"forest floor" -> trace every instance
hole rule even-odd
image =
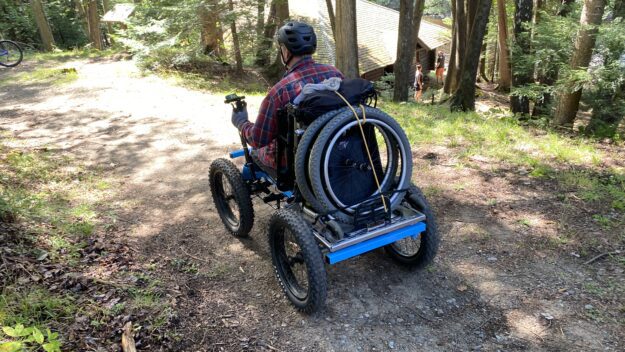
[[[15,323],[6,312],[20,313],[27,322],[24,305],[6,302],[11,293],[16,301],[57,295],[78,305],[59,320],[31,319],[33,324],[47,324],[59,331],[66,350],[120,350],[121,326],[132,321],[139,350],[208,351],[270,350],[275,351],[470,351],[526,350],[563,351],[622,351],[625,347],[625,275],[623,211],[625,204],[617,203],[622,191],[623,147],[607,144],[591,144],[594,162],[570,164],[567,158],[550,160],[550,170],[538,164],[531,168],[484,153],[462,155],[458,147],[472,142],[454,134],[459,128],[449,128],[449,135],[430,135],[414,145],[414,181],[425,190],[437,213],[442,242],[437,259],[429,269],[415,273],[398,267],[380,250],[326,268],[328,273],[327,309],[311,317],[296,312],[286,300],[274,276],[264,230],[273,209],[255,203],[256,223],[250,239],[242,240],[229,236],[220,222],[208,193],[207,172],[211,161],[237,148],[237,135],[221,93],[190,90],[153,75],[142,75],[131,61],[99,59],[33,62],[0,73],[0,127],[2,131],[2,162],[16,160],[6,154],[8,150],[54,158],[62,156],[64,168],[77,164],[100,180],[81,193],[93,191],[93,230],[72,239],[77,244],[72,261],[63,246],[31,242],[55,255],[28,252],[26,259],[2,254],[28,270],[19,281],[6,283],[0,303],[0,324]],[[85,171],[68,170],[69,184],[82,182]],[[428,131],[415,131],[407,120],[401,120],[415,142]],[[542,138],[545,132],[516,126],[528,138]],[[259,108],[260,96],[248,97],[250,115]],[[12,226],[13,237],[28,231],[28,222]],[[388,109],[421,110],[419,105],[409,104]],[[557,176],[571,171],[569,184]],[[605,197],[613,197],[608,205],[595,204]],[[576,180],[585,176],[589,184],[580,185]],[[27,287],[35,287],[40,296],[33,296]],[[34,74],[44,68],[55,74]],[[55,67],[73,68],[61,73]]]

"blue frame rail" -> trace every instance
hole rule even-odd
[[[384,246],[405,238],[410,237],[418,238],[426,229],[426,225],[425,222],[421,222],[399,229],[389,233],[351,246],[334,252],[326,253],[326,259],[329,264],[334,264]]]

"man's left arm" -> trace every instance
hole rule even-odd
[[[274,97],[268,95],[263,101],[261,105],[258,117],[254,123],[247,121],[241,124],[239,128],[247,142],[254,148],[261,148],[266,146],[272,142],[276,137],[277,131],[277,122],[274,117],[276,113],[276,105]]]

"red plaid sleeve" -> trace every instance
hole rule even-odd
[[[275,89],[272,89],[264,99],[262,103],[255,123],[247,122],[241,128],[243,135],[250,145],[255,148],[261,148],[266,146],[276,138],[277,128],[277,122],[275,118],[272,118],[276,113],[280,105],[279,98]]]

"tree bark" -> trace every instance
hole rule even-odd
[[[512,78],[510,62],[510,54],[508,44],[508,34],[507,17],[505,4],[505,0],[497,0],[498,10],[498,27],[499,67],[499,89],[504,92],[509,92],[512,82]]]
[[[461,70],[464,60],[466,52],[466,43],[468,39],[467,24],[467,19],[464,0],[452,0],[453,27],[452,34],[452,52],[450,58],[444,91],[449,94],[455,92],[458,86],[462,74]]]
[[[74,5],[77,12],[78,16],[82,23],[83,30],[86,36],[86,37],[90,38],[88,18],[86,14],[85,8],[83,4],[82,0],[74,0]]]
[[[31,0],[31,5],[32,9],[40,36],[42,42],[42,46],[45,51],[52,51],[54,44],[54,40],[49,23],[46,16],[41,0]]]
[[[266,67],[270,62],[270,52],[273,42],[273,37],[275,34],[277,28],[276,9],[276,3],[280,0],[273,0],[271,3],[269,12],[268,17],[264,25],[263,35],[262,40],[259,41],[256,54],[255,64],[260,67]]]
[[[276,4],[275,13],[275,17],[276,29],[282,26],[289,18],[289,5],[288,0],[274,0]],[[279,52],[276,52],[275,59],[266,71],[266,74],[271,81],[278,79],[284,72],[284,67],[280,60],[280,56]],[[273,36],[271,40],[273,43]],[[275,29],[274,32],[275,35]]]
[[[255,29],[256,27],[256,37],[258,41],[262,40],[264,32],[265,10],[266,0],[257,0],[257,19]]]
[[[103,10],[104,15],[107,12],[111,9],[110,4],[110,0],[102,0]],[[106,23],[107,28],[108,36],[111,43],[113,43],[113,38],[112,40],[111,33],[113,32],[113,28],[111,23],[109,22]]]
[[[457,53],[458,49],[457,44],[457,19],[456,4],[455,0],[451,0],[452,22],[452,35],[451,50],[448,65],[447,76],[445,77],[444,88],[444,93],[449,94],[453,93],[452,86],[453,85],[455,90],[455,82],[451,82],[455,80],[455,71],[459,69],[457,63]]]
[[[346,78],[355,78],[359,77],[358,57],[357,28],[356,17],[356,0],[342,0],[336,2],[336,35],[335,39],[336,51],[336,67],[344,74]]]
[[[240,44],[236,24],[236,16],[232,15],[231,24],[230,22],[231,34],[232,38],[236,64],[236,73],[241,76],[243,72],[243,61],[240,48]],[[234,7],[233,0],[228,0],[228,4],[230,12],[233,13],[234,11]]]
[[[200,40],[202,46],[202,50],[205,55],[212,55],[220,59],[224,53],[223,32],[220,24],[221,20],[220,15],[222,11],[219,1],[213,0],[208,0],[201,3],[198,7],[198,15],[201,27]]]
[[[570,63],[571,69],[576,70],[587,68],[591,58],[595,43],[598,30],[597,26],[601,24],[603,14],[606,0],[584,0],[580,23],[581,27],[578,31],[575,43],[575,48]],[[559,126],[572,125],[576,116],[582,92],[582,89],[578,89],[559,94],[554,119],[554,124]]]
[[[326,0],[327,11],[329,16],[330,21],[333,35],[335,38],[336,34],[336,22],[334,10],[332,2],[332,0]]]
[[[475,19],[471,25],[472,30],[469,36],[469,40],[465,57],[461,71],[461,76],[458,88],[451,99],[451,111],[460,111],[475,110],[475,86],[482,45],[489,18],[490,9],[492,4],[492,0],[480,0],[474,9],[476,13],[470,16]]]
[[[608,90],[601,92],[594,103],[595,107],[593,107],[591,119],[585,131],[588,135],[598,134],[602,136],[613,136],[617,132],[619,124],[625,116],[623,104],[625,100],[625,82],[622,82],[613,92]],[[625,20],[625,0],[615,0],[613,7],[613,19]],[[615,51],[606,56],[606,66],[620,59],[621,52]]]
[[[397,59],[394,66],[395,79],[393,101],[404,101],[408,100],[409,87],[414,79],[411,74],[415,60],[416,44],[425,2],[424,0],[401,0],[400,7],[399,31],[397,49]]]
[[[530,35],[528,35],[527,24],[531,23],[533,15],[533,0],[515,0],[514,32],[515,36],[515,42],[518,48],[519,54],[524,55],[529,55],[531,51],[531,46]],[[517,65],[513,67],[512,76],[512,82],[513,86],[518,87],[531,83],[533,72],[526,67]],[[510,97],[510,105],[512,113],[530,114],[529,105],[529,98],[525,96],[514,95]]]
[[[102,50],[103,46],[102,44],[102,40],[100,28],[100,20],[98,12],[97,1],[95,0],[89,0],[88,7],[88,14],[90,31],[90,40],[94,48],[98,50]]]

